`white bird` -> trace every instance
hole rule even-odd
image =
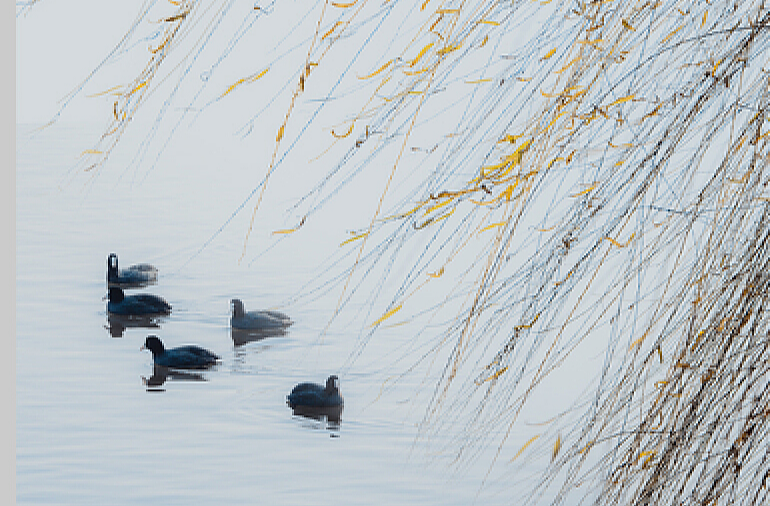
[[[282,313],[274,311],[253,311],[245,312],[243,302],[239,299],[231,299],[232,314],[231,321],[231,327],[235,329],[254,330],[282,329],[290,326],[293,322],[288,316]]]

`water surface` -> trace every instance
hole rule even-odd
[[[410,334],[396,330],[373,342],[351,360],[359,329],[325,328],[337,300],[334,296],[320,297],[315,303],[287,304],[313,275],[314,236],[277,246],[262,257],[250,256],[238,264],[249,213],[243,213],[202,249],[249,190],[248,185],[191,157],[179,157],[142,177],[125,168],[131,153],[117,154],[111,170],[92,175],[72,171],[79,152],[88,147],[98,129],[63,125],[32,135],[29,125],[19,125],[17,139],[16,472],[18,504],[40,504],[470,504],[476,497],[487,464],[481,461],[463,473],[452,473],[440,456],[429,453],[415,430],[424,413],[425,399],[417,396],[417,380],[389,381],[399,372],[388,367],[391,354],[409,354]],[[144,261],[159,268],[159,282],[141,291],[162,295],[173,305],[173,313],[153,327],[120,327],[108,319],[104,306],[106,263],[108,253],[117,252],[122,266]],[[346,405],[339,424],[293,416],[284,399],[294,384],[303,381],[323,382],[330,373],[339,374]],[[224,357],[217,367],[199,374],[154,377],[151,355],[138,350],[148,334],[157,334],[167,346],[195,343]],[[239,296],[249,309],[274,308],[288,313],[296,322],[285,335],[235,345],[228,325],[229,300]],[[504,496],[490,484],[480,497],[506,503]]]

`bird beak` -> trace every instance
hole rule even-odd
[[[143,344],[140,348],[140,352],[141,351],[147,350],[146,346],[144,345]]]
[[[102,299],[102,301],[104,301],[108,299],[109,295],[110,294],[105,294]]]

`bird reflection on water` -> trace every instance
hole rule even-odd
[[[142,382],[147,387],[147,391],[163,392],[166,389],[160,388],[167,380],[176,381],[207,381],[203,374],[199,373],[182,371],[165,367],[164,366],[154,365],[153,371],[153,375],[149,378],[142,376]]]
[[[137,328],[156,329],[160,328],[160,324],[162,318],[155,316],[142,316],[120,315],[108,313],[106,329],[108,330],[113,338],[122,338],[126,329],[131,328]]]
[[[338,430],[341,423],[342,406],[332,407],[322,407],[296,406],[292,410],[292,415],[321,422],[326,421],[327,428],[331,430]]]
[[[231,335],[233,342],[236,347],[242,346],[251,342],[257,342],[272,337],[281,337],[287,334],[286,328],[263,329],[240,329],[231,327]]]

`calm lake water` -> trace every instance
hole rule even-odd
[[[279,243],[262,256],[258,222],[245,259],[238,264],[250,213],[250,205],[201,251],[259,179],[254,168],[212,169],[211,160],[171,152],[167,163],[147,173],[125,168],[133,153],[118,151],[110,168],[93,175],[72,170],[80,153],[91,145],[99,129],[62,125],[33,134],[29,124],[17,128],[16,441],[16,480],[18,504],[432,504],[509,503],[513,487],[492,479],[479,489],[489,464],[484,458],[453,471],[442,440],[419,438],[418,429],[435,379],[417,374],[392,381],[410,362],[399,364],[397,357],[408,356],[413,337],[403,329],[384,330],[359,353],[361,329],[335,325],[323,333],[339,297],[339,287],[312,300],[294,303],[303,286],[318,273],[316,242],[322,231]],[[122,267],[145,261],[159,268],[159,282],[141,291],[161,295],[173,305],[173,313],[154,328],[110,328],[104,302],[106,263],[108,253],[117,252]],[[222,356],[221,364],[203,374],[169,377],[161,385],[144,384],[153,374],[152,355],[139,349],[148,334],[157,334],[167,346],[196,343]],[[345,406],[340,425],[293,416],[284,399],[296,382],[323,381],[331,373],[339,374]],[[286,335],[235,346],[229,326],[229,300],[239,296],[249,309],[275,308],[289,314],[295,322]],[[264,204],[259,217],[280,215],[281,207]]]

